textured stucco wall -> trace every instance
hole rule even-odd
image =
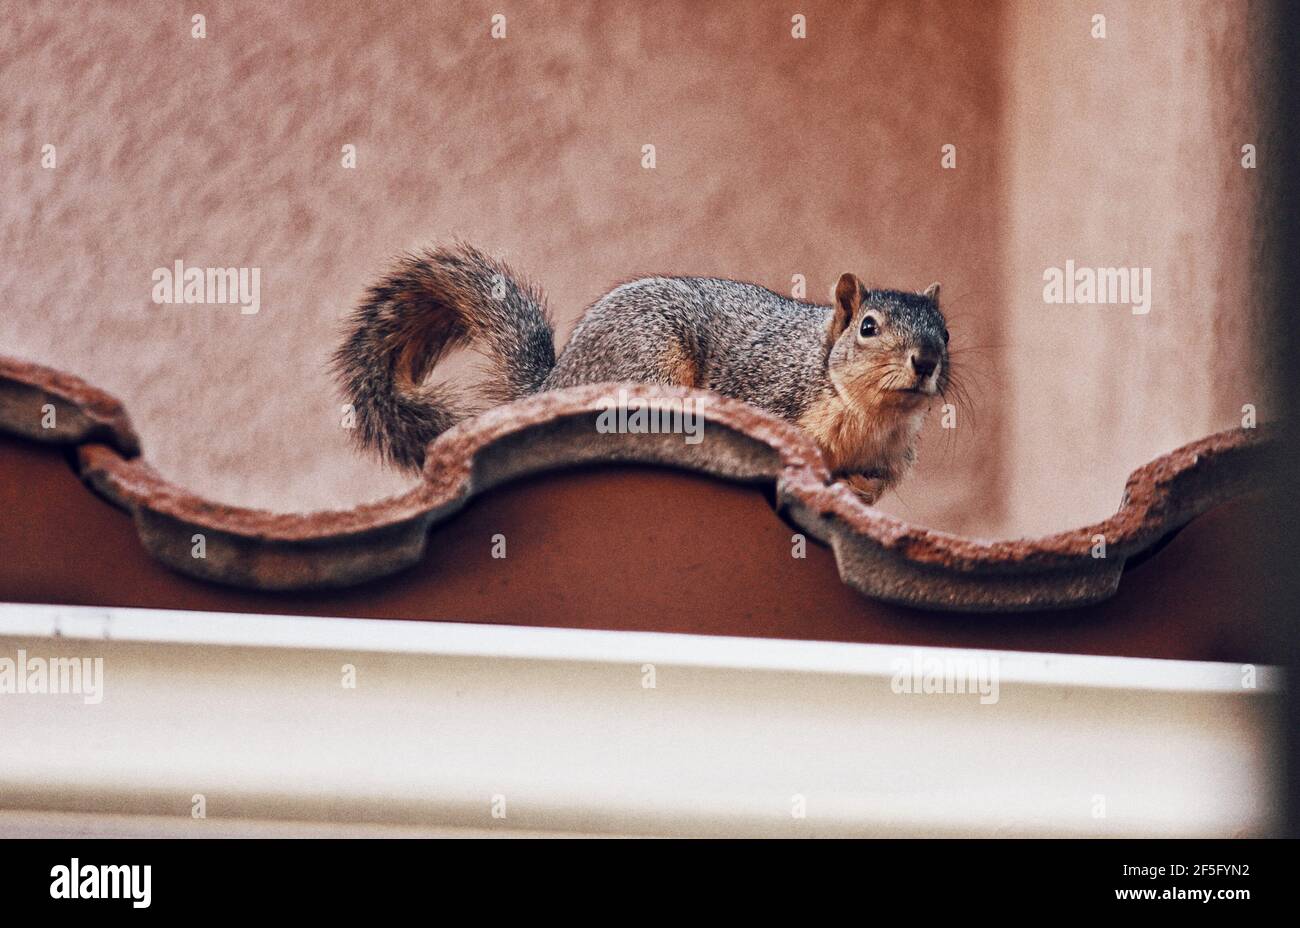
[[[1210,432],[1242,425],[1242,405],[1254,404],[1261,422],[1275,416],[1264,390],[1263,352],[1255,344],[1272,309],[1252,263],[1268,230],[1257,223],[1259,197],[1277,150],[1262,135],[1255,105],[1266,8],[1258,3],[1130,2],[1041,4],[1032,16],[1013,17],[1006,59],[1007,217],[1004,273],[1007,393],[1006,524],[1025,533],[1046,532],[1113,513],[1127,473],[1155,456]],[[1116,305],[1047,305],[1043,299],[1043,269],[1064,266],[1068,258],[1080,266],[1150,267],[1153,299],[1145,316]],[[1241,147],[1250,142],[1258,147],[1258,168],[1243,169]],[[1105,14],[1106,38],[1092,38],[1094,12]]]
[[[0,347],[8,353],[68,369],[120,396],[134,416],[150,460],[168,477],[220,500],[279,509],[336,507],[389,494],[405,483],[352,451],[339,427],[338,403],[324,368],[341,316],[393,252],[457,234],[499,253],[547,287],[564,338],[583,306],[620,280],[648,273],[708,274],[751,279],[788,293],[793,273],[807,276],[809,296],[822,299],[841,271],[852,269],[883,285],[920,288],[939,278],[954,303],[956,337],[995,330],[1000,263],[994,176],[996,18],[989,11],[894,3],[844,10],[831,3],[807,3],[809,39],[791,39],[787,4],[392,4],[377,14],[370,3],[205,3],[196,4],[6,4],[0,45],[3,266],[0,270]],[[973,474],[997,478],[999,412],[996,397],[976,394],[980,428],[936,435],[917,475],[890,504],[909,517],[962,530],[998,518],[997,498],[974,486]],[[232,307],[153,305],[150,273],[178,258],[191,264],[262,267],[262,311],[243,317]],[[961,170],[940,172],[940,145],[960,144]],[[490,16],[507,13],[507,39],[489,39]],[[208,38],[191,39],[189,16],[206,13]],[[40,168],[41,145],[57,145],[58,168]],[[344,143],[358,145],[358,168],[339,166]],[[657,145],[657,170],[639,165],[645,143]]]
[[[276,509],[335,508],[390,494],[406,483],[349,447],[325,364],[343,315],[392,253],[457,234],[501,254],[548,289],[563,339],[583,306],[618,281],[646,273],[711,274],[754,280],[787,293],[797,272],[817,299],[848,268],[881,284],[919,288],[941,279],[972,401],[953,433],[930,426],[917,473],[883,504],[906,519],[977,535],[1055,529],[1112,511],[1126,471],[1160,451],[1236,421],[1232,411],[1255,399],[1246,325],[1233,313],[1250,273],[1252,180],[1234,154],[1250,129],[1245,6],[1107,3],[1109,38],[1088,38],[1090,9],[1081,4],[797,4],[808,17],[809,39],[791,39],[789,4],[417,4],[287,3],[34,4],[4,1],[0,41],[0,351],[67,369],[118,395],[132,412],[149,458],[165,476],[221,501]],[[1066,260],[1154,266],[1157,303],[1145,318],[1111,307],[1044,307],[1041,271]],[[262,268],[262,312],[242,317],[234,307],[153,305],[150,272],[179,258],[190,264]],[[492,13],[508,15],[508,38],[488,38]],[[958,169],[940,170],[940,146],[958,145]],[[206,14],[208,38],[190,38],[192,13]],[[640,147],[657,145],[658,169],[641,169]],[[343,144],[358,145],[358,168],[339,166]],[[43,144],[57,145],[58,168],[40,167]]]

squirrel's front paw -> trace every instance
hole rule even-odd
[[[887,486],[884,479],[877,477],[872,477],[860,474],[850,474],[841,478],[866,505],[873,505],[883,493]]]

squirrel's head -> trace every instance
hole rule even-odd
[[[933,284],[921,293],[867,289],[851,272],[841,275],[835,290],[833,312],[828,334],[829,344],[828,371],[836,390],[856,405],[895,406],[910,409],[921,407],[947,387],[949,374],[948,351],[948,331],[939,304],[939,283]]]

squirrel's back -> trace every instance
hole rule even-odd
[[[582,316],[542,389],[554,389],[586,383],[612,381],[678,384],[708,389],[753,403],[792,420],[798,417],[821,390],[825,377],[826,335],[832,308],[790,299],[756,284],[706,277],[649,277],[625,283],[601,297]]]

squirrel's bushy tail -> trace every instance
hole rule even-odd
[[[333,357],[333,369],[355,411],[358,439],[398,467],[419,470],[428,443],[469,414],[453,390],[421,383],[447,351],[471,343],[491,364],[486,398],[502,403],[537,391],[555,363],[554,333],[540,291],[517,280],[508,268],[465,243],[401,257],[389,273],[369,290],[364,301],[349,317],[346,336]]]

